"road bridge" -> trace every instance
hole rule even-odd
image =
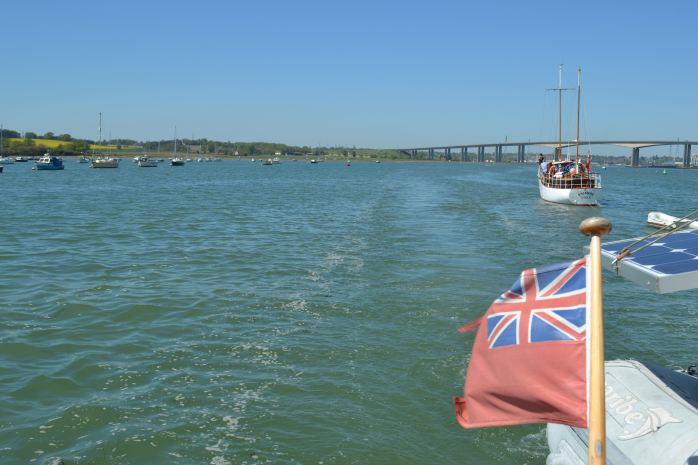
[[[426,147],[402,148],[398,150],[411,158],[418,159],[435,159],[435,152],[443,152],[446,159],[454,159],[454,152],[462,161],[485,162],[485,148],[494,149],[494,162],[502,162],[503,147],[517,147],[517,162],[521,163],[525,162],[526,148],[533,146],[554,148],[557,156],[563,148],[573,147],[577,144],[573,141],[560,143],[556,141],[540,141],[508,142],[500,143],[485,143]],[[579,146],[596,145],[610,145],[631,148],[631,166],[639,166],[641,148],[661,146],[683,146],[683,166],[687,168],[691,166],[691,155],[692,145],[697,145],[698,141],[664,140],[594,140],[582,142]],[[471,148],[474,152],[474,156],[471,161],[470,152]]]

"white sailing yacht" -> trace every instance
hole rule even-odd
[[[557,91],[559,95],[559,133],[558,144],[553,161],[540,163],[538,170],[538,181],[540,197],[545,201],[562,204],[582,206],[595,206],[600,204],[602,190],[600,174],[591,172],[589,161],[586,165],[580,161],[579,153],[580,135],[579,126],[581,95],[581,68],[578,69],[577,102],[577,127],[575,144],[576,150],[575,160],[563,159],[562,152],[563,143],[562,136],[562,92],[569,89],[562,88],[562,65],[559,66],[559,84],[557,89],[548,89]]]
[[[184,166],[185,162],[185,160],[177,157],[177,132],[176,127],[175,125],[174,134],[174,144],[173,157],[171,161],[171,166]]]
[[[114,157],[109,156],[103,157],[95,158],[91,161],[91,168],[118,168],[119,164],[119,159]],[[100,111],[99,116],[99,144],[101,144],[102,113]]]

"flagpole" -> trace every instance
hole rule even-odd
[[[590,295],[591,299],[589,329],[590,329],[589,388],[588,451],[588,465],[606,465],[605,384],[604,347],[603,324],[602,286],[601,253],[601,237],[611,231],[612,225],[607,219],[600,217],[592,217],[584,220],[580,225],[580,232],[587,236],[591,236],[589,257],[590,279]]]

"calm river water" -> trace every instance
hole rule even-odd
[[[291,163],[265,167],[244,160],[141,169],[125,159],[118,170],[94,170],[69,159],[64,172],[32,172],[30,164],[7,165],[0,179],[1,202],[0,243],[0,459],[3,464],[49,463],[56,456],[67,464],[443,464],[544,464],[546,452],[544,428],[538,425],[465,431],[455,423],[450,397],[460,393],[473,336],[458,334],[457,327],[479,316],[498,294],[509,287],[523,268],[580,257],[586,241],[576,230],[581,219],[602,213],[614,223],[613,240],[643,234],[648,210],[680,214],[694,209],[698,171],[610,168],[603,172],[606,203],[598,209],[557,206],[539,201],[533,166],[430,163]],[[607,358],[638,358],[676,368],[696,361],[698,338],[696,291],[660,297],[606,273]]]

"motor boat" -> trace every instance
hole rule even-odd
[[[312,164],[316,164],[318,163],[316,159],[311,159],[310,162]]]
[[[91,159],[85,156],[83,156],[78,159],[78,163],[84,164],[86,163],[90,163]]]
[[[267,159],[262,161],[262,165],[272,165],[273,163],[272,159]]]
[[[280,159],[277,157],[276,157],[272,159],[272,163],[275,164],[280,164]]]
[[[14,164],[15,162],[15,160],[13,158],[9,157],[0,157],[0,164],[4,165],[7,164]]]
[[[64,166],[63,162],[60,158],[53,156],[49,154],[45,154],[45,155],[35,162],[34,170],[63,170]]]
[[[98,158],[92,159],[90,167],[94,168],[118,168],[119,164],[119,159],[111,157],[104,157],[102,158]]]
[[[16,156],[18,157],[15,157],[15,162],[21,163],[24,162],[28,162],[28,159],[24,157],[20,156]]]
[[[185,162],[185,160],[180,158],[173,158],[171,161],[171,166],[184,166]]]
[[[158,165],[157,161],[147,156],[142,156],[138,158],[138,162],[137,163],[139,167],[157,167]]]

